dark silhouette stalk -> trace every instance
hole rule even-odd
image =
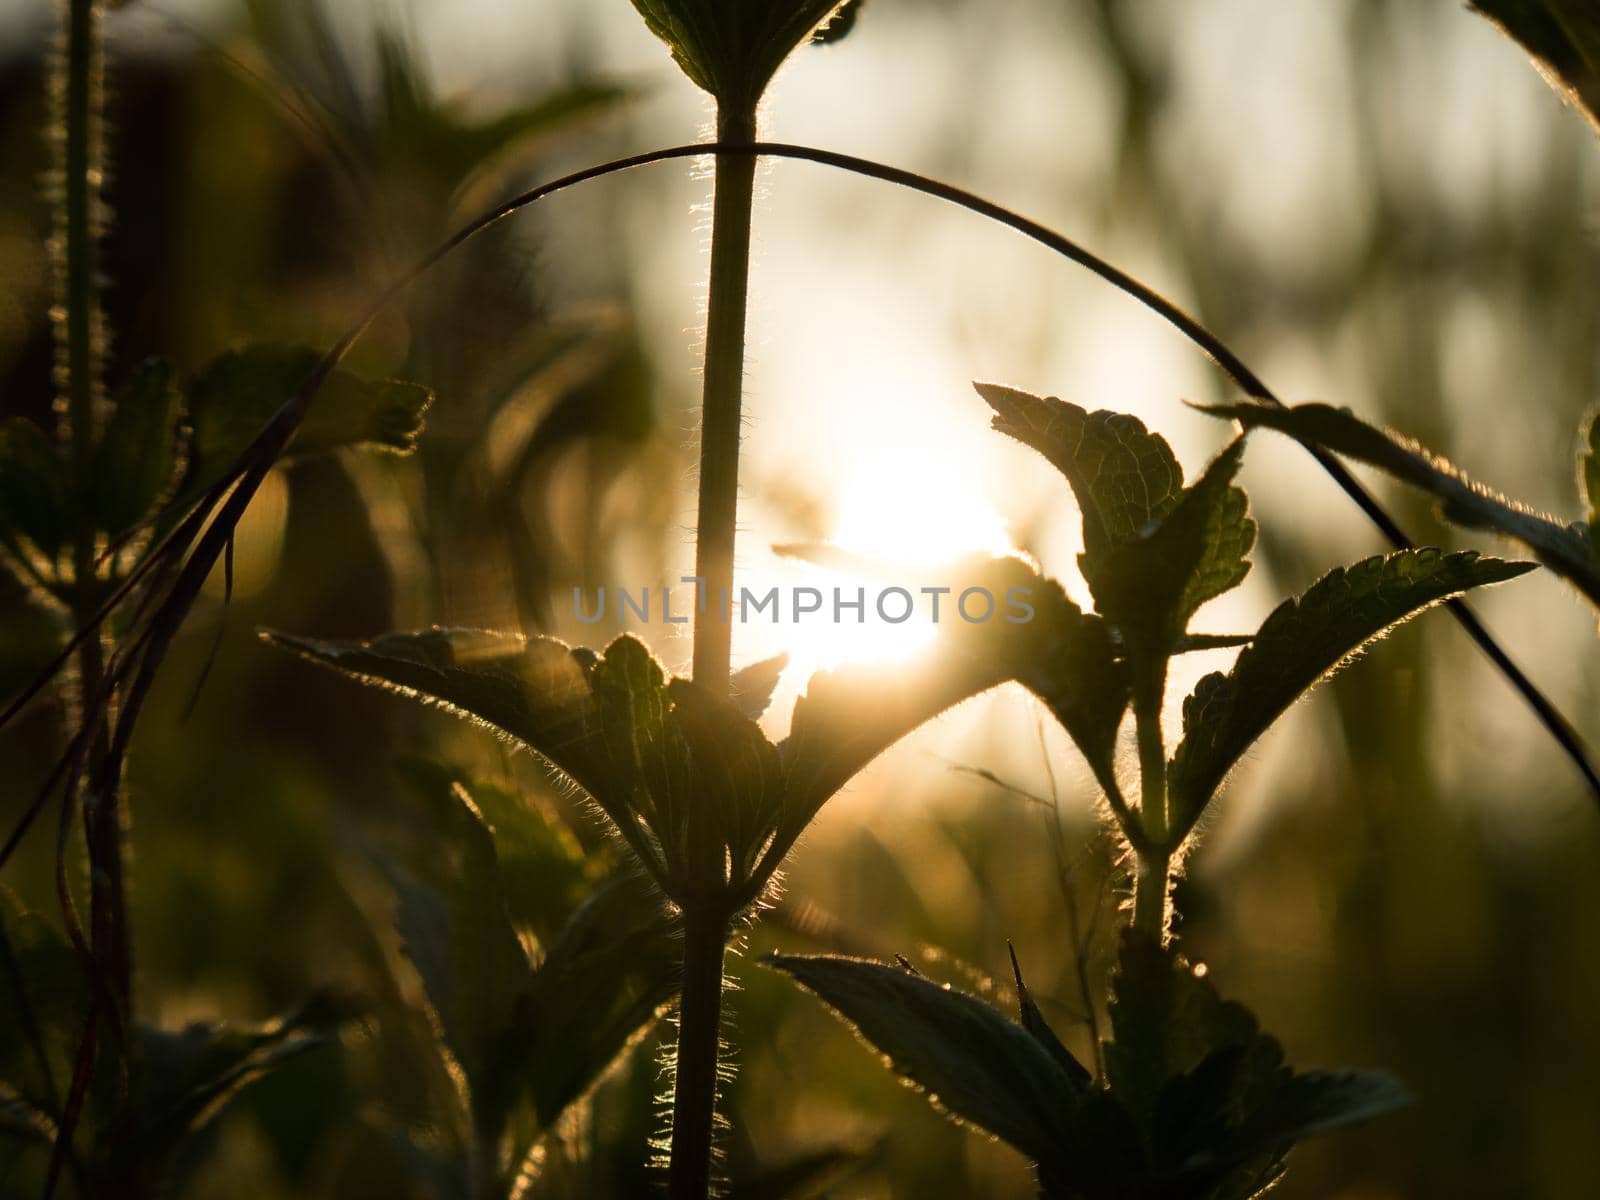
[[[713,1152],[721,1040],[720,1033],[724,984],[723,968],[730,925],[725,916],[685,910],[683,926],[683,959],[674,1086],[668,1191],[668,1200],[703,1200],[709,1194],[713,1173]]]
[[[716,161],[708,311],[704,366],[696,572],[702,582],[694,629],[693,679],[719,696],[727,693],[731,666],[731,621],[725,606],[732,591],[737,518],[738,478],[752,217],[756,155],[747,153],[719,155]],[[724,145],[749,146],[756,141],[754,116],[723,109],[718,116],[718,142]]]
[[[756,155],[747,152],[716,157],[709,290],[704,367],[696,557],[699,597],[694,628],[692,678],[719,697],[729,694],[732,624],[728,608],[733,594],[743,390]],[[722,861],[706,859],[699,866],[699,904],[683,903],[684,953],[676,1054],[668,1184],[669,1200],[705,1200],[712,1183],[725,949],[730,927],[720,899],[713,899],[722,882]],[[718,144],[748,147],[756,141],[754,109],[723,104],[718,110]]]

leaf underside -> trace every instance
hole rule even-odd
[[[1399,435],[1371,426],[1349,411],[1318,403],[1283,409],[1253,404],[1201,406],[1202,411],[1242,422],[1248,428],[1262,426],[1278,430],[1306,444],[1320,447],[1378,468],[1431,494],[1441,502],[1445,518],[1466,527],[1494,531],[1523,543],[1549,568],[1577,587],[1596,607],[1600,607],[1600,562],[1596,556],[1593,525],[1568,525],[1527,509],[1468,478],[1458,467]],[[1589,452],[1583,463],[1584,485],[1594,512],[1592,481],[1600,482],[1600,468],[1595,467],[1594,426],[1590,427]]]
[[[748,0],[633,0],[648,28],[670,48],[674,59],[690,80],[713,96],[722,105],[753,115],[763,92],[789,54],[812,36],[841,7],[841,0],[787,0],[783,2],[752,2]]]
[[[1115,1040],[1106,1046],[1107,1082],[1097,1083],[1067,1053],[1022,989],[1022,1025],[1009,1020],[981,1000],[890,965],[846,958],[775,955],[763,960],[815,993],[901,1074],[947,1113],[1003,1139],[1033,1160],[1047,1200],[1126,1200],[1130,1197],[1181,1197],[1185,1200],[1248,1200],[1282,1177],[1284,1156],[1297,1139],[1371,1119],[1410,1102],[1404,1091],[1385,1075],[1357,1072],[1291,1072],[1276,1041],[1262,1034],[1248,1009],[1220,999],[1210,982],[1168,947],[1129,930],[1122,944],[1110,1008]]]
[[[1231,769],[1252,743],[1293,703],[1372,640],[1427,607],[1472,588],[1502,582],[1530,571],[1533,565],[1480,557],[1471,551],[1448,555],[1431,548],[1379,556],[1329,573],[1301,597],[1283,602],[1267,619],[1249,646],[1241,651],[1231,671],[1205,676],[1183,706],[1183,737],[1169,765],[1169,788],[1178,829],[1188,829]]]
[[[1471,7],[1495,23],[1527,51],[1550,84],[1600,132],[1600,13],[1590,0],[1475,0]]]

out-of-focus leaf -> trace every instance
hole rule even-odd
[[[184,489],[186,496],[214,481],[244,450],[315,369],[323,355],[311,348],[281,345],[261,345],[225,354],[205,369],[192,387],[189,404],[192,439],[190,471]],[[356,445],[403,453],[413,450],[423,427],[423,418],[434,397],[428,388],[392,380],[370,381],[342,368],[329,375],[301,426],[285,450],[285,457],[302,456]]]
[[[530,1020],[531,965],[511,923],[492,835],[463,786],[441,780],[436,773],[403,767],[432,818],[436,852],[408,869],[395,869],[393,881],[399,900],[396,918],[406,953],[419,973],[448,1048],[464,1076],[477,1130],[497,1135],[509,1113],[522,1074],[512,1053]]]
[[[541,97],[531,103],[480,122],[450,121],[445,132],[455,144],[451,148],[466,170],[519,144],[548,137],[620,107],[634,95],[631,90],[618,84],[599,81],[584,81]]]
[[[449,768],[408,760],[401,768],[436,819],[432,845],[393,875],[400,902],[397,917],[408,955],[416,963],[449,1050],[465,1076],[467,1101],[482,1143],[496,1144],[525,1097],[538,1121],[533,1136],[549,1128],[574,1101],[587,1094],[675,993],[677,965],[672,920],[661,897],[640,877],[625,874],[602,882],[561,919],[536,966],[531,965],[513,928],[508,897],[524,885],[507,880],[498,841],[470,797],[498,798],[497,790],[465,782]],[[527,813],[510,812],[516,844],[527,841],[517,830]]]
[[[756,1173],[735,1179],[723,1194],[725,1200],[810,1200],[835,1194],[835,1190],[868,1165],[876,1151],[842,1147],[834,1147],[814,1151],[765,1168]]]
[[[1583,489],[1588,508],[1588,528],[1591,551],[1596,557],[1600,557],[1600,414],[1589,423],[1586,441],[1587,447],[1581,462],[1581,475]]]
[[[796,979],[847,1020],[869,1044],[887,1057],[897,1072],[927,1091],[930,1100],[955,1117],[989,1131],[1036,1161],[1054,1158],[1068,1138],[1068,1118],[1081,1089],[1053,1056],[1022,1028],[979,999],[883,964],[846,958],[773,955],[763,961]]]
[[[669,47],[677,64],[693,82],[716,98],[721,105],[753,115],[763,92],[785,59],[839,8],[842,0],[785,0],[753,3],[748,0],[633,0],[649,29]]]
[[[455,787],[461,787],[491,829],[507,910],[514,927],[533,935],[543,945],[557,934],[572,912],[585,900],[599,877],[575,837],[551,815],[531,801],[446,764],[407,756],[398,763],[404,776],[415,788],[432,796],[449,795]],[[432,843],[421,852],[432,855]]]
[[[0,888],[0,1080],[12,1086],[20,1096],[36,1105],[44,1105],[64,1093],[78,1036],[88,1009],[88,990],[83,968],[65,937],[39,915],[26,911],[10,889]]]
[[[1285,409],[1253,404],[1202,406],[1202,411],[1241,422],[1248,428],[1263,426],[1278,430],[1310,446],[1318,446],[1376,467],[1439,498],[1446,518],[1469,528],[1488,529],[1517,540],[1532,550],[1542,563],[1575,585],[1594,604],[1600,608],[1600,566],[1590,528],[1580,525],[1568,525],[1529,510],[1468,478],[1458,467],[1397,434],[1372,427],[1347,410],[1320,404],[1308,404]]]
[[[47,435],[35,423],[16,416],[0,423],[0,539],[15,554],[22,554],[21,539],[25,539],[45,557],[54,558],[68,537],[71,519],[67,502],[67,485],[61,464]]]
[[[123,533],[143,519],[172,482],[177,466],[177,425],[183,401],[173,382],[171,365],[162,360],[152,360],[141,365],[117,397],[114,411],[102,434],[94,462],[94,477],[87,481],[91,513],[99,528],[114,537]]]
[[[575,1101],[588,1093],[677,993],[679,962],[673,922],[660,896],[640,878],[624,875],[603,883],[571,917],[536,970],[531,996],[536,1023],[527,1059],[535,1107],[541,1121],[547,1128]]]
[[[1249,644],[1254,635],[1228,635],[1186,634],[1179,638],[1173,648],[1174,654],[1210,651],[1224,649],[1237,649]]]
[[[1188,830],[1243,752],[1291,705],[1373,639],[1426,608],[1469,589],[1501,582],[1526,573],[1533,565],[1480,557],[1473,551],[1447,555],[1431,548],[1376,557],[1331,572],[1299,598],[1286,601],[1266,619],[1251,645],[1241,652],[1231,672],[1206,675],[1183,705],[1184,736],[1168,768],[1176,830]]]
[[[140,1082],[136,1130],[119,1152],[127,1160],[121,1169],[151,1171],[153,1162],[165,1155],[184,1153],[183,1142],[200,1137],[239,1093],[289,1060],[329,1044],[348,1015],[340,1005],[319,998],[283,1018],[257,1026],[192,1024],[177,1033],[149,1027],[141,1031]]]
[[[1476,0],[1470,6],[1498,25],[1528,51],[1544,76],[1568,102],[1584,113],[1595,128],[1600,131],[1600,12],[1591,0]]]

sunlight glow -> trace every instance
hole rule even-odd
[[[784,647],[791,656],[793,677],[802,681],[816,671],[851,662],[905,662],[933,640],[937,631],[928,602],[922,596],[908,621],[886,620],[877,610],[877,598],[885,588],[902,587],[916,595],[922,568],[946,564],[973,554],[1003,555],[1014,552],[1003,519],[987,498],[974,474],[962,468],[958,447],[949,447],[944,455],[913,453],[858,463],[838,484],[836,511],[827,544],[881,567],[881,571],[863,572],[790,560],[794,573],[787,586],[817,588],[827,598],[824,611],[779,628]],[[865,611],[859,616],[847,608],[836,620],[832,605],[836,588],[850,602],[865,592]],[[947,600],[941,610],[941,622],[957,619]],[[892,619],[901,615],[894,602],[887,602]]]

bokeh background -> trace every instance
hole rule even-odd
[[[357,1046],[297,1063],[230,1119],[195,1196],[436,1195],[375,1129],[428,1130],[438,1091],[415,1020],[416,982],[395,948],[381,859],[408,823],[393,756],[422,750],[519,789],[597,845],[589,815],[552,795],[536,765],[441,717],[319,673],[257,644],[256,626],[343,637],[436,623],[548,631],[589,642],[621,628],[576,625],[570,589],[668,584],[692,566],[694,434],[709,183],[704,167],[669,164],[592,185],[512,220],[429,276],[357,351],[361,366],[425,381],[440,394],[419,456],[308,461],[271,479],[245,520],[232,607],[217,588],[189,623],[132,763],[139,995],[161,1020],[264,1016],[328,984],[378,999],[379,1017]],[[1451,0],[872,0],[849,40],[798,54],[771,92],[763,132],[892,162],[972,188],[1075,236],[1196,312],[1288,399],[1331,401],[1403,428],[1513,495],[1574,518],[1577,427],[1600,393],[1600,143],[1495,29]],[[1530,716],[1453,624],[1437,614],[1407,627],[1289,717],[1238,772],[1179,891],[1184,941],[1305,1065],[1384,1066],[1419,1098],[1405,1115],[1301,1149],[1283,1197],[1589,1197],[1600,1174],[1600,812]],[[473,211],[524,184],[624,153],[705,136],[710,111],[621,0],[136,0],[113,13],[112,229],[105,258],[115,377],[157,352],[189,372],[242,341],[330,342],[377,287]],[[1228,432],[1179,402],[1227,397],[1223,377],[1153,316],[1041,248],[931,200],[807,164],[762,167],[739,569],[753,586],[834,581],[773,555],[773,543],[823,539],[912,562],[1013,546],[1076,589],[1077,516],[1063,482],[1035,455],[988,432],[974,377],[1139,414],[1196,470]],[[1031,1178],[1013,1152],[947,1125],[811,1000],[754,964],[770,948],[897,954],[1007,1005],[1006,938],[1050,1015],[1085,1049],[1123,879],[1098,819],[1088,773],[1025,695],[984,696],[907,740],[830,805],[792,859],[783,897],[734,962],[739,1073],[727,1099],[734,1194],[758,1196],[770,1171],[842,1148],[858,1152],[822,1194],[855,1197],[1027,1196]],[[50,406],[44,70],[54,6],[10,0],[0,10],[0,405],[39,417]],[[1244,630],[1331,565],[1382,550],[1378,536],[1296,447],[1261,436],[1243,474],[1263,534],[1248,585],[1201,618],[1215,632]],[[641,1195],[660,1082],[653,1039],[628,1058],[552,1147],[548,1195]],[[1478,602],[1508,648],[1599,745],[1600,661],[1592,613],[1543,575],[1495,591]],[[917,637],[813,622],[741,629],[735,659],[794,655],[767,726],[779,734],[810,671],[855,657],[917,653]],[[43,704],[3,736],[10,813],[59,747],[60,714]],[[0,668],[8,695],[40,661],[52,631],[8,596]],[[46,906],[53,845],[36,834],[6,882]],[[1422,540],[1464,545],[1418,498],[1376,483]],[[689,643],[676,626],[632,625],[670,665],[686,669]],[[178,717],[219,629],[221,653],[194,715]]]

